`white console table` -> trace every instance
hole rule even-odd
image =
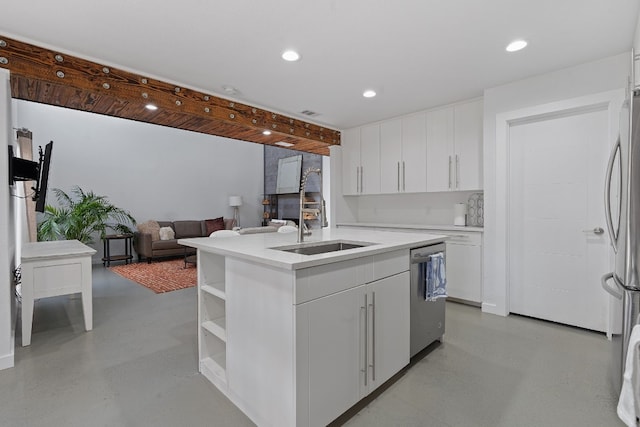
[[[22,248],[21,259],[22,283],[22,346],[30,345],[33,317],[34,299],[77,293],[81,293],[85,327],[87,331],[92,330],[92,272],[91,257],[97,251],[76,240],[65,240],[61,241],[54,241],[25,243]]]

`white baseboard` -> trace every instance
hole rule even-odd
[[[2,370],[14,367],[14,354],[12,351],[12,353],[2,356],[0,356],[0,370]]]
[[[487,313],[494,314],[500,316],[505,317],[510,313],[506,313],[504,309],[499,308],[496,304],[485,303],[483,302],[481,306],[482,312]]]

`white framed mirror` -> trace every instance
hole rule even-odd
[[[278,164],[278,169],[276,187],[276,194],[298,193],[300,189],[300,181],[302,166],[302,155],[293,156],[279,159]]]

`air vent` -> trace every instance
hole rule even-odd
[[[309,110],[305,110],[300,112],[302,114],[311,117],[315,117],[320,115],[320,113],[314,112]]]

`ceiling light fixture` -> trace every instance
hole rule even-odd
[[[524,40],[516,40],[508,44],[505,51],[511,52],[515,52],[520,50],[526,47],[528,43]]]
[[[363,97],[368,98],[372,98],[376,96],[376,92],[373,90],[367,90],[363,92]]]
[[[276,145],[284,147],[291,147],[295,145],[295,144],[287,142],[281,141],[279,141],[274,144]]]
[[[261,133],[263,133],[263,135],[271,135],[271,131],[267,130],[265,130]]]
[[[292,62],[298,61],[300,58],[300,54],[297,52],[293,50],[288,50],[282,53],[282,58],[287,61]]]
[[[158,107],[156,105],[152,104],[146,104],[145,108],[149,110],[154,111],[158,109]]]

